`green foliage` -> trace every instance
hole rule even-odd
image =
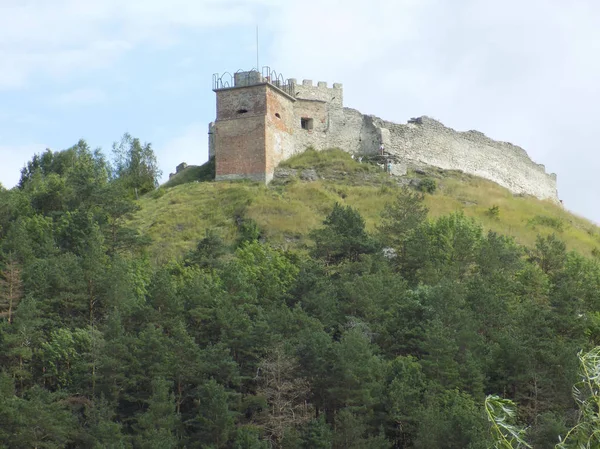
[[[365,162],[359,163],[351,157],[349,153],[339,149],[332,149],[321,151],[317,151],[309,147],[307,150],[279,164],[283,167],[295,169],[315,169],[324,176],[331,176],[340,171],[355,173],[376,172],[377,168],[374,164],[370,164]]]
[[[314,448],[486,448],[494,444],[486,418],[485,395],[500,396],[516,404],[515,416],[528,430],[529,445],[550,448],[562,434],[565,447],[587,444],[596,427],[597,355],[580,356],[588,374],[578,374],[578,352],[600,342],[600,264],[571,249],[598,238],[586,223],[584,237],[578,234],[582,222],[551,204],[516,197],[469,177],[461,187],[453,176],[445,176],[434,196],[398,187],[387,177],[384,186],[375,167],[354,161],[344,152],[308,152],[289,162],[299,168],[315,165],[331,179],[267,187],[253,183],[186,183],[135,199],[135,177],[125,167],[153,162],[147,147],[126,138],[120,172],[111,177],[103,156],[81,143],[66,151],[39,155],[24,170],[20,187],[0,193],[0,447],[103,447]],[[533,229],[517,225],[536,215],[561,218],[566,224],[558,240],[555,235],[520,238]],[[494,422],[496,440],[515,424],[506,417]],[[456,213],[450,188],[471,204]],[[495,219],[484,212],[494,204],[503,210]],[[507,411],[496,405],[490,413],[500,416]],[[575,382],[577,403],[570,392]]]
[[[152,237],[151,258],[161,263],[180,256],[192,249],[206,229],[218,229],[227,244],[233,244],[238,236],[238,207],[245,205],[244,216],[257,222],[262,237],[273,244],[295,249],[303,249],[309,242],[308,233],[319,226],[336,201],[342,203],[338,191],[344,191],[343,205],[355,208],[365,218],[366,229],[371,232],[380,224],[380,215],[386,204],[393,203],[402,188],[387,177],[383,180],[377,177],[381,172],[353,172],[324,161],[323,165],[333,172],[318,181],[289,183],[284,186],[272,182],[268,188],[254,183],[188,183],[169,189],[163,197],[155,200],[148,195],[140,198],[141,211],[135,213],[132,225]],[[499,234],[514,237],[517,244],[534,246],[538,231],[525,223],[537,215],[555,217],[569,224],[560,235],[569,250],[574,249],[587,256],[598,243],[597,235],[587,231],[598,228],[586,220],[568,213],[565,209],[548,201],[540,201],[530,197],[517,197],[495,184],[462,174],[446,172],[435,195],[427,195],[423,198],[431,219],[462,209],[465,215],[481,221],[485,231],[491,230]],[[498,219],[492,219],[485,212],[494,205],[498,205],[502,211]],[[372,166],[350,160],[356,166]]]
[[[228,395],[224,388],[213,379],[204,385],[199,393],[199,405],[197,417],[192,422],[193,432],[196,436],[201,447],[211,446],[217,448],[225,447],[230,435],[234,433],[234,413],[230,411],[228,401]]]
[[[269,445],[268,442],[260,439],[260,433],[258,428],[253,426],[242,426],[237,428],[236,433],[235,439],[233,443],[233,449],[268,449]]]
[[[437,189],[437,183],[435,179],[431,178],[423,178],[418,185],[418,189],[423,192],[430,193],[428,194],[433,194]]]
[[[151,197],[154,199],[158,199],[162,197],[166,192],[165,188],[163,187],[159,187],[159,188],[152,192],[152,193]]]
[[[136,195],[142,195],[147,192],[154,190],[158,185],[158,180],[162,173],[158,167],[156,157],[150,143],[141,144],[139,138],[134,138],[126,133],[118,144],[116,141],[113,145],[114,169],[114,177],[121,181],[130,194]]]
[[[121,449],[130,447],[131,446],[122,432],[122,425],[114,421],[115,415],[114,408],[106,401],[104,397],[100,397],[94,403],[89,405],[86,409],[87,424],[86,433],[83,439],[82,445],[96,449],[101,449],[105,448],[112,449]]]
[[[494,219],[498,219],[500,215],[500,209],[498,205],[494,205],[488,209],[486,213],[489,217]]]
[[[487,435],[486,421],[483,412],[469,395],[455,390],[449,390],[433,397],[426,398],[425,407],[421,415],[420,425],[414,447],[419,449],[423,448],[442,447],[450,449],[470,448],[468,449],[485,449],[489,447],[490,440]]]
[[[152,381],[152,395],[148,401],[148,409],[137,418],[137,431],[133,441],[135,447],[153,449],[168,449],[177,447],[177,441],[176,432],[179,418],[175,413],[175,404],[174,397],[169,390],[169,384],[165,379],[157,378]]]
[[[381,239],[396,247],[402,246],[418,226],[425,221],[428,211],[427,207],[423,203],[424,197],[405,186],[398,194],[394,203],[386,205],[381,215],[381,223],[378,227],[378,231],[382,234]]]
[[[581,351],[578,355],[580,365],[580,369],[579,373],[580,379],[573,387],[573,396],[579,408],[580,413],[577,424],[562,438],[560,443],[555,447],[558,449],[566,449],[573,447],[591,449],[600,445],[600,435],[598,431],[600,428],[600,418],[597,413],[600,408],[600,347],[596,347],[588,352]]]
[[[528,221],[527,225],[534,227],[537,225],[545,226],[553,229],[558,232],[563,232],[564,228],[565,228],[564,221],[560,218],[542,215],[537,215],[529,220]]]
[[[588,352],[579,351],[578,355],[580,380],[573,387],[573,396],[578,405],[580,411],[577,423],[563,435],[558,438],[559,442],[555,445],[555,449],[582,448],[594,448],[600,446],[598,411],[600,404],[599,388],[600,360],[600,347],[597,346]],[[510,400],[501,398],[497,396],[487,396],[485,403],[487,416],[490,423],[495,448],[509,449],[528,448],[533,447],[525,441],[525,429],[514,424],[516,415],[515,404]],[[559,428],[564,427],[560,423]]]
[[[444,278],[453,279],[464,277],[469,273],[482,238],[482,226],[473,220],[468,218],[461,212],[457,212],[430,222],[423,223],[415,232],[414,238],[406,244],[406,274],[409,279],[415,277],[415,272],[424,279],[430,282],[438,281]]]
[[[65,447],[75,432],[76,422],[74,417],[63,403],[59,401],[57,396],[38,386],[32,387],[23,398],[16,396],[12,379],[0,372],[0,417],[2,424],[0,428],[0,444],[6,447],[21,449],[32,448],[57,449]]]
[[[323,415],[310,421],[305,427],[302,440],[302,449],[331,449],[332,445],[332,431],[325,421],[324,417]]]
[[[356,210],[349,206],[343,206],[335,202],[333,209],[323,222],[324,227],[314,231],[310,234],[315,243],[313,250],[313,254],[317,257],[322,259],[329,264],[336,264],[344,260],[356,261],[361,254],[367,254],[375,252],[378,248],[378,243],[366,232],[364,220]]]
[[[548,274],[551,274],[556,272],[562,268],[566,260],[566,245],[553,234],[544,237],[538,236],[535,247],[529,251],[529,257],[531,261],[537,263],[544,272]]]
[[[260,229],[258,225],[254,220],[247,218],[238,218],[238,226],[239,236],[237,241],[237,245],[240,246],[248,242],[253,242],[257,241],[261,237],[261,233]]]
[[[426,389],[426,378],[419,362],[412,356],[398,357],[389,363],[386,378],[387,392],[384,402],[389,421],[390,429],[389,433],[393,435],[395,443],[402,447],[411,445],[419,427],[419,418]]]
[[[525,440],[525,429],[515,425],[516,415],[514,403],[510,400],[495,396],[487,396],[485,402],[485,408],[488,420],[491,425],[491,429],[492,437],[495,441],[494,448],[501,449],[511,449],[532,448]]]
[[[69,329],[61,328],[51,332],[49,341],[42,344],[41,349],[41,358],[45,367],[45,375],[50,385],[55,385],[61,387],[67,387],[76,383],[81,387],[85,377],[89,375],[89,370],[85,359],[91,350],[93,337],[92,330],[77,329],[72,332]]]
[[[236,252],[236,258],[231,263],[229,268],[232,274],[235,273],[236,281],[240,287],[248,286],[250,291],[255,292],[256,297],[265,300],[283,297],[291,287],[298,273],[297,267],[279,251],[257,242],[244,243]]]
[[[219,262],[219,258],[225,255],[228,249],[224,241],[216,231],[212,230],[207,230],[205,236],[198,244],[195,250],[188,253],[186,260],[190,263],[195,264],[203,268],[210,267],[216,267]]]

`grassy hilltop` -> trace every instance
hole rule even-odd
[[[571,248],[587,255],[597,252],[600,245],[600,229],[588,220],[575,216],[556,204],[531,197],[516,196],[495,183],[459,172],[433,170],[423,174],[409,173],[403,178],[390,177],[375,165],[353,160],[348,153],[338,150],[318,152],[309,150],[284,162],[279,169],[280,175],[268,186],[252,182],[209,182],[214,166],[210,162],[201,167],[190,166],[173,178],[157,191],[139,200],[141,210],[136,213],[132,223],[153,238],[152,254],[156,261],[164,261],[178,256],[195,245],[208,229],[217,230],[225,240],[233,241],[237,232],[237,224],[241,218],[250,218],[256,222],[264,236],[273,243],[285,247],[303,248],[307,243],[306,236],[309,231],[319,226],[335,202],[355,207],[365,219],[369,230],[374,230],[384,205],[392,201],[401,185],[412,180],[413,185],[424,179],[434,180],[437,187],[433,193],[425,193],[430,217],[435,217],[459,210],[481,222],[486,229],[512,236],[521,244],[532,245],[537,235],[554,233]],[[314,170],[318,176],[307,176],[315,180],[303,180],[307,171]]]

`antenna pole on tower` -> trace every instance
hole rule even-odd
[[[256,58],[257,72],[259,72],[260,74],[259,57],[259,41],[258,24],[256,27]]]

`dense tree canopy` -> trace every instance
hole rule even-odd
[[[495,438],[484,409],[486,395],[498,395],[518,405],[518,420],[530,427],[527,438],[534,447],[551,448],[577,420],[577,407],[570,390],[577,380],[578,353],[600,343],[600,267],[598,262],[569,251],[556,236],[540,236],[534,248],[522,248],[510,238],[490,232],[460,212],[429,219],[420,195],[406,188],[383,212],[376,233],[370,233],[357,210],[337,203],[313,233],[310,251],[285,251],[270,244],[251,221],[241,216],[239,236],[230,247],[216,229],[198,237],[197,247],[180,259],[156,266],[146,254],[147,238],[127,226],[127,216],[136,210],[134,188],[140,195],[155,188],[158,173],[152,148],[127,135],[115,148],[117,160],[112,170],[100,151],[91,151],[83,140],[67,151],[37,154],[24,168],[18,188],[0,191],[0,448],[271,448],[488,448]]]

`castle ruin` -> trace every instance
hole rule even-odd
[[[213,88],[217,98],[217,120],[209,125],[209,157],[215,157],[216,180],[251,179],[268,183],[273,177],[274,170],[280,162],[311,147],[317,150],[338,148],[357,155],[377,154],[381,145],[400,164],[394,164],[393,173],[404,174],[407,168],[436,167],[448,170],[458,170],[493,181],[516,194],[525,194],[558,202],[556,175],[546,173],[544,165],[534,163],[522,148],[509,143],[495,141],[476,131],[458,132],[429,117],[412,118],[405,125],[391,122],[343,106],[343,86],[335,82],[331,88],[324,82],[314,83],[306,79],[300,84],[294,79],[286,79],[265,67],[260,73],[256,70],[213,76]]]

